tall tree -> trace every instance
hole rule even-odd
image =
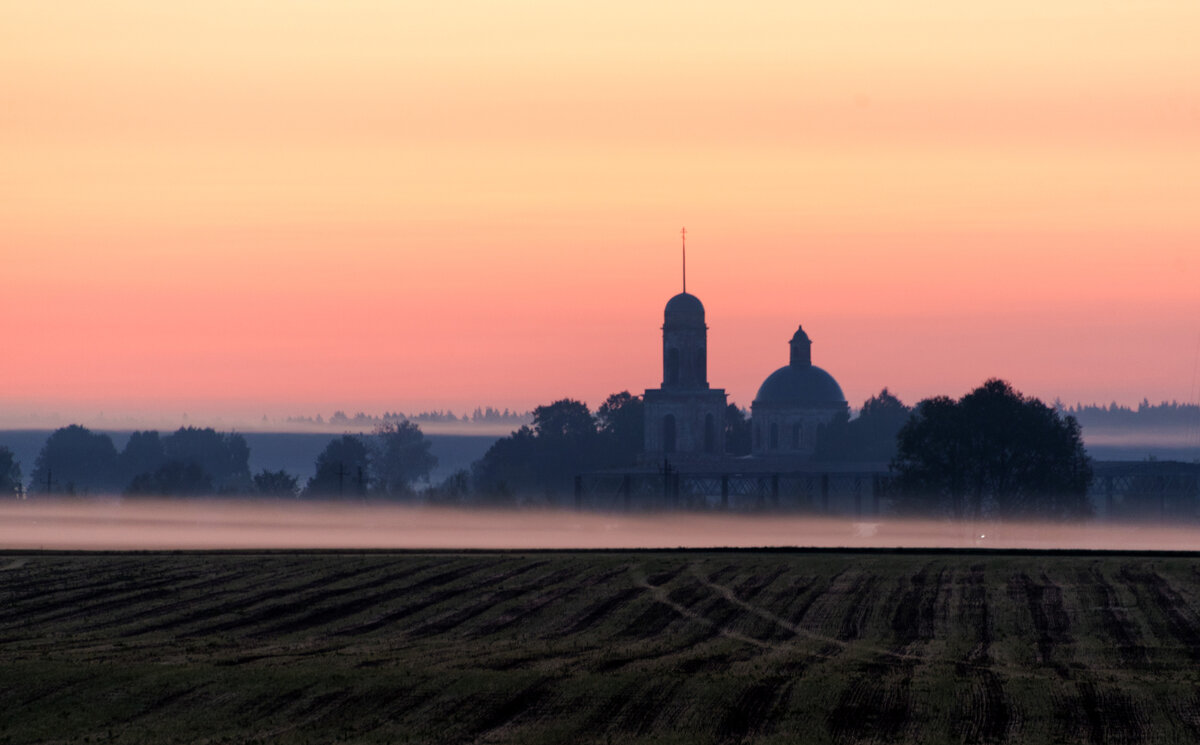
[[[596,412],[596,422],[601,441],[602,457],[607,464],[618,465],[631,465],[644,448],[644,432],[645,424],[644,405],[641,398],[626,390],[609,396]]]
[[[511,435],[496,442],[472,468],[476,490],[486,498],[498,496],[505,499],[516,493],[522,493],[527,497],[549,497],[570,492],[575,474],[604,464],[596,422],[586,404],[572,399],[563,399],[533,410],[533,427],[522,427]]]
[[[474,490],[483,500],[501,504],[509,503],[515,491],[536,490],[540,484],[542,474],[539,473],[538,442],[536,434],[530,426],[523,425],[510,435],[494,442],[480,459],[472,463],[471,478]]]
[[[106,434],[93,432],[79,425],[72,425],[53,431],[36,458],[29,492],[45,494],[93,494],[119,491],[123,485],[119,483],[117,469],[117,452],[110,437]]]
[[[330,442],[318,457],[315,464],[315,474],[308,481],[304,491],[305,496],[328,498],[362,497],[366,495],[370,476],[370,461],[368,449],[361,436],[347,434]]]
[[[216,490],[222,492],[248,492],[252,485],[249,465],[249,447],[242,435],[235,433],[219,433],[211,428],[183,427],[162,439],[163,449],[167,460],[185,463],[196,463],[211,479]]]
[[[831,421],[819,429],[814,457],[818,461],[878,462],[883,463],[890,461],[896,454],[897,435],[912,413],[912,409],[906,406],[885,387],[880,393],[866,400],[855,418],[851,420],[847,414],[840,413]]]
[[[20,465],[17,461],[14,454],[9,448],[0,446],[0,499],[10,497],[20,496],[23,492],[22,475]]]
[[[438,460],[431,452],[431,444],[418,425],[410,421],[395,422],[389,421],[376,426],[371,441],[371,462],[373,490],[380,495],[391,497],[411,496],[413,483],[419,480],[427,480],[432,469],[436,467]]]
[[[128,485],[139,475],[152,473],[164,465],[167,459],[162,440],[158,432],[152,431],[136,431],[132,433],[118,459],[119,481]]]
[[[1079,426],[1072,416],[1065,417],[1036,398],[1022,396],[1003,380],[991,379],[956,402],[944,397],[922,401],[898,435],[897,454],[893,464],[904,499],[902,506],[913,511],[935,512],[960,517],[1044,518],[1059,519],[1080,518],[1092,513],[1085,493],[1093,478],[1090,462],[1082,443]]]
[[[737,456],[744,456],[750,454],[752,447],[752,426],[750,418],[746,416],[746,412],[733,403],[729,403],[726,407],[724,419],[726,454]]]

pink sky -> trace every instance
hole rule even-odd
[[[1156,0],[1135,4],[1003,2],[656,4],[617,1],[594,7],[541,2],[434,4],[215,2],[189,6],[137,0],[100,3],[0,3],[0,239],[5,281],[0,304],[9,356],[0,373],[0,427],[39,412],[87,422],[105,415],[227,417],[494,406],[525,409],[567,395],[597,404],[610,392],[658,385],[662,306],[678,288],[678,229],[689,227],[689,287],[708,307],[711,382],[748,406],[761,379],[786,361],[786,342],[800,322],[814,340],[814,361],[836,376],[853,406],[886,385],[908,402],[939,393],[957,395],[995,375],[1029,394],[1072,401],[1196,400],[1200,342],[1200,58],[1194,42],[1200,6],[1190,0]]]

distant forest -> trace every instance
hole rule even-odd
[[[1151,404],[1147,398],[1134,408],[1113,402],[1107,405],[1076,403],[1068,407],[1060,400],[1055,402],[1054,408],[1064,415],[1074,416],[1082,427],[1136,427],[1140,428],[1200,426],[1200,404],[1174,401]],[[435,410],[413,413],[385,412],[381,415],[371,415],[361,411],[352,415],[340,410],[335,412],[327,419],[320,415],[287,417],[286,422],[290,424],[371,428],[384,423],[409,421],[427,423],[500,424],[524,425],[533,423],[533,411],[518,411],[487,406],[474,409],[471,413],[456,414],[450,410]]]
[[[451,410],[435,410],[409,414],[398,412],[385,412],[381,415],[373,416],[360,411],[351,416],[340,410],[333,413],[327,420],[319,414],[315,417],[299,416],[286,418],[286,423],[293,424],[321,426],[373,427],[386,423],[398,423],[406,421],[422,422],[482,424],[510,424],[517,426],[532,423],[533,413],[529,411],[522,412],[512,411],[507,408],[502,410],[488,406],[476,408],[472,413],[457,415]]]
[[[1195,426],[1200,425],[1200,404],[1192,403],[1166,402],[1151,404],[1146,398],[1135,409],[1113,403],[1107,406],[1095,404],[1083,404],[1077,403],[1073,406],[1064,408],[1061,402],[1056,402],[1056,408],[1066,415],[1074,416],[1082,427],[1133,427],[1146,428]]]

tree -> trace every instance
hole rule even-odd
[[[189,461],[170,460],[151,473],[141,473],[132,480],[125,493],[132,496],[157,496],[188,497],[212,494],[214,489],[211,477],[197,462]]]
[[[537,436],[531,427],[523,425],[509,436],[501,438],[492,444],[482,458],[471,465],[473,489],[485,500],[504,504],[510,503],[513,489],[535,489],[539,483]]]
[[[471,478],[470,472],[465,469],[460,469],[444,479],[441,483],[426,490],[425,495],[428,502],[432,504],[446,506],[461,505],[467,499],[471,492],[470,486]]]
[[[22,496],[22,472],[13,452],[7,447],[0,446],[0,498],[17,497]]]
[[[511,435],[497,441],[472,468],[475,490],[487,498],[498,496],[508,501],[514,492],[547,496],[570,492],[575,475],[605,463],[596,422],[586,404],[570,399],[563,399],[537,408],[533,411],[533,427],[523,426]]]
[[[419,480],[427,480],[432,469],[436,467],[438,460],[430,451],[431,446],[418,425],[410,421],[395,422],[390,420],[377,426],[373,433],[371,459],[371,474],[374,491],[388,497],[411,496],[412,484]]]
[[[881,392],[865,401],[856,418],[850,420],[847,414],[841,413],[819,430],[814,457],[817,461],[888,462],[896,455],[896,437],[913,412],[906,406],[885,387]]]
[[[730,403],[726,406],[724,420],[726,454],[737,456],[744,456],[750,454],[752,447],[752,427],[750,419],[746,416],[746,412],[735,404]]]
[[[330,442],[318,457],[315,463],[315,474],[308,481],[304,491],[305,496],[342,498],[352,496],[365,496],[369,482],[370,462],[368,448],[361,437],[347,434]]]
[[[1002,380],[992,379],[956,402],[944,396],[922,401],[898,435],[897,454],[893,461],[905,511],[938,513],[978,519],[982,517],[1070,519],[1084,517],[1092,512],[1085,493],[1093,478],[1090,461],[1083,446],[1079,425],[1072,416],[1065,417],[1036,398],[1023,396]]]
[[[604,461],[614,465],[630,465],[644,449],[644,429],[645,425],[644,404],[641,398],[627,391],[623,391],[609,396],[597,410],[595,419],[601,441]]]
[[[297,496],[299,491],[298,479],[290,474],[283,470],[271,471],[264,469],[253,476],[253,480],[255,492],[262,496],[276,498],[293,498]]]
[[[533,413],[533,428],[538,438],[550,442],[578,440],[591,440],[596,435],[596,427],[590,411],[585,403],[570,399],[562,399],[551,404],[536,407]]]
[[[118,458],[119,481],[128,485],[139,475],[152,473],[165,464],[167,459],[162,440],[157,431],[134,431],[130,437]]]
[[[100,493],[119,490],[117,467],[117,452],[110,437],[106,434],[92,432],[88,429],[79,425],[71,425],[54,431],[47,440],[36,459],[31,479],[30,491],[34,493],[50,494],[55,493]]]
[[[167,460],[198,464],[203,471],[209,475],[216,490],[225,493],[249,491],[252,483],[249,466],[249,447],[242,435],[235,433],[219,433],[211,428],[183,427],[162,439],[163,452]]]

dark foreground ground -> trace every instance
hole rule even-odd
[[[1200,741],[1200,560],[1183,557],[869,553],[638,553],[414,554],[0,554],[0,742],[835,742],[1044,742],[1172,743]]]

